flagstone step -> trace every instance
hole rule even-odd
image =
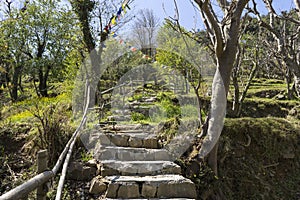
[[[107,119],[110,121],[122,122],[126,121],[126,122],[131,120],[131,115],[110,115],[112,116],[108,116]]]
[[[160,148],[160,144],[159,143],[156,135],[155,134],[145,133],[140,131],[138,132],[126,131],[115,133],[107,131],[108,132],[102,133],[98,133],[98,137],[93,136],[95,140],[97,137],[100,145],[105,145],[109,146],[110,145],[115,146],[128,147],[143,148],[156,149]]]
[[[119,124],[115,124],[114,126],[111,125],[106,127],[106,129],[111,129],[119,131],[124,131],[128,130],[126,131],[141,130],[142,127],[142,131],[143,130],[145,126],[141,124],[131,124],[125,123],[127,124],[117,123]]]
[[[122,109],[118,110],[113,110],[112,113],[118,115],[130,115],[131,114],[131,110],[129,109]]]
[[[167,161],[123,161],[109,160],[100,161],[102,166],[101,165],[100,175],[104,177],[105,176],[119,175],[126,176],[140,175],[143,176],[149,175],[170,174],[179,174],[181,173],[181,169],[178,165],[173,162]]]
[[[174,198],[195,199],[197,196],[196,189],[194,184],[191,180],[187,179],[180,175],[158,175],[154,176],[109,176],[105,178],[110,182],[107,189],[106,194],[107,198],[135,199],[146,198]]]
[[[164,149],[155,149],[137,148],[129,147],[107,146],[103,146],[99,145],[95,147],[94,158],[99,161],[104,160],[109,160],[130,161],[172,161],[172,158],[168,151]]]

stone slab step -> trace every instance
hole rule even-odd
[[[106,176],[119,175],[127,176],[140,175],[144,176],[149,175],[170,174],[181,174],[181,170],[180,166],[179,166],[173,162],[167,161],[125,161],[107,160],[103,160],[105,161],[101,161],[102,166],[100,172],[102,177]]]
[[[105,178],[110,182],[106,194],[107,198],[135,199],[152,198],[159,198],[166,199],[170,198],[185,199],[195,199],[197,196],[196,189],[194,184],[191,180],[187,179],[180,175],[159,175],[155,176],[109,176]]]
[[[100,145],[95,148],[94,157],[95,159],[99,161],[104,160],[109,160],[130,161],[170,161],[174,160],[167,150],[163,149],[157,149],[135,148],[129,147],[107,146],[102,146]]]
[[[131,110],[127,109],[123,109],[119,110],[113,110],[112,113],[118,115],[130,115],[131,114]]]
[[[154,134],[147,133],[141,132],[131,132],[127,131],[129,132],[125,132],[111,133],[113,132],[99,133],[98,136],[98,142],[102,145],[108,145],[124,147],[145,148],[156,149],[160,148],[160,144],[159,143],[156,135]],[[93,136],[94,138],[95,140],[95,136]]]
[[[118,122],[129,121],[131,120],[131,115],[111,115],[113,116],[109,116],[106,118],[110,121],[114,121]]]
[[[130,131],[137,130],[142,128],[143,130],[144,125],[138,124],[130,124],[126,123],[126,124],[119,123],[113,126],[107,126],[106,129],[112,129],[120,131],[127,131],[125,130]]]

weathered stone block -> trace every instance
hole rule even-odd
[[[84,166],[84,164],[79,162],[72,162],[69,167],[68,172],[68,178],[72,180],[84,181],[88,181],[92,179],[96,174],[97,169],[96,167]]]
[[[99,149],[95,156],[97,159],[98,160],[111,160],[116,158],[116,156],[114,151],[110,151],[105,149]]]
[[[101,176],[104,176],[102,177],[106,176],[117,175],[118,173],[119,175],[118,170],[111,168],[105,167],[101,167],[101,173],[100,171]]]
[[[139,138],[131,137],[129,140],[129,146],[132,147],[142,147],[143,146],[143,142],[141,138]]]
[[[108,186],[106,193],[105,197],[106,196],[108,198],[116,198],[117,196],[117,192],[120,186],[119,184],[114,183],[110,183]]]
[[[121,146],[126,147],[128,146],[128,141],[129,137],[124,135],[122,135],[112,134],[111,136],[110,134],[110,139],[113,144],[117,146]]]
[[[90,185],[89,193],[94,194],[103,194],[107,189],[107,184],[109,183],[107,183],[100,178],[102,177],[95,177],[91,182],[91,187]]]
[[[197,197],[195,185],[190,181],[185,181],[187,182],[166,182],[162,183],[158,186],[157,195],[158,198],[174,198],[178,197],[185,198],[195,198]]]
[[[100,134],[98,138],[98,142],[102,145],[111,145],[111,141],[110,141],[108,136],[104,134]]]
[[[124,161],[127,161],[134,160],[134,156],[130,154],[132,153],[131,152],[126,150],[122,150],[122,149],[118,151],[117,152],[117,159]]]
[[[118,193],[117,197],[120,198],[125,199],[136,198],[140,197],[139,188],[138,184],[132,183],[128,183],[121,185],[118,191]]]
[[[152,185],[145,183],[142,186],[142,197],[147,198],[152,198],[156,197],[157,190],[157,186],[156,185]]]
[[[144,140],[143,148],[144,146],[144,148],[157,149],[159,148],[158,141],[156,138],[148,138]]]
[[[171,160],[171,156],[167,153],[169,152],[165,150],[159,150],[161,151],[156,151],[155,154],[155,160]]]

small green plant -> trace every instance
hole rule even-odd
[[[128,101],[132,102],[133,101],[138,101],[142,100],[143,96],[143,94],[139,94],[141,93],[137,94],[136,94],[131,97],[128,98]]]
[[[88,161],[93,159],[93,154],[91,152],[87,152],[83,151],[85,152],[81,152],[81,160],[84,162],[88,162]]]
[[[167,117],[170,118],[178,116],[181,114],[181,110],[179,105],[177,105],[170,99],[165,99],[161,101],[161,104],[166,113]]]
[[[131,120],[134,121],[140,121],[145,120],[148,118],[146,116],[141,113],[135,112],[134,111],[131,115]]]

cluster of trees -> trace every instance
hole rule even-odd
[[[75,16],[72,11],[62,6],[56,1],[47,0],[43,1],[26,2],[22,9],[16,8],[13,1],[7,0],[2,6],[4,19],[2,19],[0,26],[1,31],[0,40],[1,49],[0,64],[1,68],[0,77],[0,92],[6,87],[12,100],[16,102],[19,98],[19,94],[23,91],[25,81],[30,83],[34,86],[37,96],[48,96],[49,87],[47,83],[55,81],[64,81],[67,77],[68,65],[66,62],[70,56],[74,56],[74,49],[78,49],[80,41],[80,34],[78,24],[74,18]]]

